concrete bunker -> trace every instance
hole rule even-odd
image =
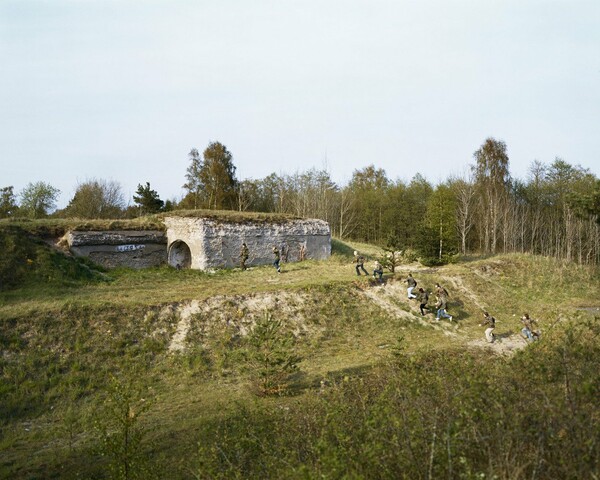
[[[331,236],[329,223],[318,219],[303,219],[283,217],[256,217],[242,214],[238,217],[225,216],[219,217],[170,216],[163,219],[167,229],[168,256],[170,265],[175,266],[178,262],[184,268],[184,261],[189,261],[189,266],[185,263],[185,268],[205,270],[216,268],[231,268],[239,266],[241,246],[244,241],[250,253],[246,266],[252,266],[272,264],[274,258],[272,250],[275,245],[279,249],[284,262],[294,262],[304,259],[324,260],[331,256]]]
[[[242,243],[246,243],[250,254],[245,266],[252,266],[272,264],[274,257],[272,250],[275,246],[280,250],[282,262],[294,262],[306,259],[322,260],[329,258],[331,251],[331,236],[328,222],[316,219],[301,219],[282,215],[234,212],[199,212],[194,216],[173,214],[162,219],[167,230],[126,230],[90,231],[74,230],[67,233],[63,239],[72,254],[86,257],[107,268],[121,267],[144,268],[168,264],[174,267],[205,270],[216,268],[233,268],[240,265],[240,254]]]
[[[68,232],[64,238],[71,253],[77,256],[87,257],[96,263],[107,268],[128,267],[137,269],[163,265],[167,259],[166,250],[167,238],[164,231],[155,230],[89,231],[74,230]]]
[[[192,263],[192,256],[191,251],[189,247],[184,241],[180,240],[175,240],[169,245],[168,250],[168,264],[174,267],[187,269],[191,267]]]

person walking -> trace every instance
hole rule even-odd
[[[383,276],[383,267],[379,261],[375,261],[375,267],[373,273],[373,277],[379,280],[380,283],[383,283],[382,274]]]
[[[364,264],[365,258],[356,251],[354,251],[354,263],[356,263],[356,267],[355,265],[357,275],[359,276],[361,275],[360,270],[361,268],[364,273],[364,274],[368,276],[369,275],[367,271],[364,267]]]
[[[537,327],[537,320],[531,319],[528,313],[525,313],[523,317],[521,318],[521,322],[524,326],[521,331],[523,337],[530,343],[534,342],[534,341],[538,340],[540,335],[538,330],[534,329]]]
[[[453,316],[449,315],[446,311],[447,305],[447,300],[446,296],[442,294],[443,295],[439,296],[436,304],[437,311],[436,316],[436,321],[438,321],[442,318],[447,318],[451,321],[453,320]]]
[[[447,298],[449,295],[448,291],[438,283],[435,284],[435,288],[436,296],[439,297],[444,296]]]
[[[427,303],[428,305],[429,296],[428,292],[423,289],[424,288],[419,288],[418,291],[419,292],[417,297],[420,303],[420,306],[419,306],[422,317],[426,314],[424,310],[428,310]]]
[[[304,261],[306,258],[306,244],[304,243],[302,244],[301,244],[299,252],[299,261]]]
[[[486,339],[488,343],[494,343],[495,337],[493,332],[495,328],[496,323],[496,319],[492,316],[486,311],[484,311],[484,321],[478,325],[481,326],[486,326],[485,335]]]
[[[412,293],[414,288],[418,285],[415,279],[413,278],[412,273],[409,273],[406,282],[408,286],[407,290],[408,298],[409,300],[417,298],[417,296],[416,295]]]
[[[273,264],[276,269],[278,273],[281,273],[280,262],[280,253],[278,248],[276,247],[278,246],[274,246],[272,250],[275,257]]]
[[[241,247],[240,256],[240,266],[242,270],[246,270],[246,261],[248,260],[249,256],[249,251],[247,246],[245,242],[243,242]]]

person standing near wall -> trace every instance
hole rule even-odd
[[[281,245],[281,250],[280,248],[281,256],[281,261],[284,263],[288,263],[289,249],[286,242],[283,242]]]
[[[486,311],[484,313],[484,321],[478,325],[481,326],[486,326],[485,335],[486,339],[489,343],[493,343],[495,339],[494,333],[493,332],[495,328],[496,319],[492,316]]]
[[[299,254],[299,261],[304,261],[306,258],[306,244],[304,243],[302,243],[300,247]]]
[[[278,273],[281,273],[280,262],[280,253],[278,248],[276,247],[278,246],[273,246],[273,248],[272,250],[275,257],[273,264],[276,269]]]
[[[249,256],[249,251],[247,246],[245,242],[243,242],[241,247],[240,256],[240,266],[242,270],[246,270],[246,261],[248,260]]]

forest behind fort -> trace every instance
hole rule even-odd
[[[559,158],[548,164],[538,161],[531,162],[527,179],[512,178],[506,143],[488,137],[476,151],[463,176],[454,176],[433,184],[421,174],[418,162],[414,162],[414,174],[409,182],[391,179],[375,162],[354,172],[346,185],[335,184],[326,170],[313,168],[297,173],[273,173],[262,179],[237,179],[233,154],[221,142],[210,142],[202,154],[196,149],[189,151],[187,171],[182,173],[183,198],[163,199],[142,177],[132,200],[126,199],[117,180],[93,179],[81,182],[65,208],[55,209],[58,190],[46,182],[33,180],[21,193],[6,185],[0,191],[0,218],[42,218],[46,217],[92,219],[131,218],[174,209],[207,209],[286,213],[301,217],[320,218],[330,223],[332,234],[337,238],[376,244],[394,251],[412,250],[426,263],[444,264],[458,254],[533,253],[582,264],[598,264],[600,260],[600,228],[598,222],[600,207],[600,180],[588,169]]]

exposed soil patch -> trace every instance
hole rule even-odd
[[[517,351],[526,347],[527,343],[523,338],[517,335],[509,335],[509,336],[498,338],[492,343],[488,343],[485,338],[470,341],[467,345],[473,347],[489,349],[492,353],[503,355],[512,355]]]
[[[226,296],[216,296],[203,301],[194,300],[175,307],[166,306],[160,314],[175,314],[178,319],[177,327],[168,349],[172,352],[184,350],[187,346],[188,333],[193,326],[203,336],[215,330],[223,330],[227,329],[235,336],[245,336],[251,331],[259,317],[270,311],[277,311],[285,322],[290,331],[296,336],[309,333],[313,330],[322,328],[305,321],[302,307],[306,304],[308,298],[305,294],[285,292],[275,292],[250,295]]]

